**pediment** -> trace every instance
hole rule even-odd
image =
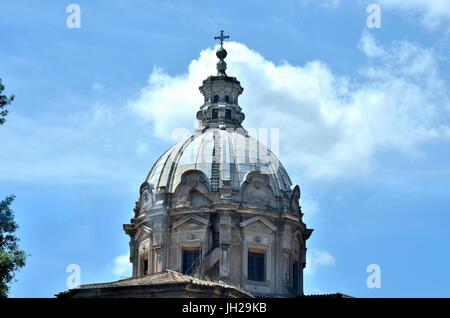
[[[195,202],[199,204],[208,204],[207,197],[210,191],[209,183],[207,178],[205,174],[201,171],[197,170],[187,170],[181,177],[181,181],[176,188],[173,195],[173,202],[186,202],[191,201],[191,197],[192,193],[197,194],[194,197]]]
[[[173,226],[174,230],[181,227],[186,228],[192,228],[205,227],[209,224],[209,220],[204,218],[202,218],[196,215],[191,215],[183,218],[174,223]]]
[[[259,229],[259,228],[268,230],[272,232],[274,232],[277,230],[276,226],[264,218],[260,216],[256,216],[240,223],[240,226],[245,229]]]
[[[143,226],[140,226],[136,233],[135,238],[135,240],[139,240],[143,239],[148,238],[148,236],[152,233],[152,229],[146,225],[141,225]]]

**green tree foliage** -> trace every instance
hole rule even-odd
[[[19,240],[15,234],[18,226],[14,219],[14,211],[10,208],[15,196],[12,195],[7,197],[2,201],[0,203],[0,298],[4,298],[7,297],[9,289],[9,285],[14,278],[16,272],[25,265],[27,256],[24,251],[20,250],[18,244]]]
[[[9,285],[14,279],[16,272],[25,265],[27,256],[24,251],[20,250],[18,243],[20,241],[15,234],[18,226],[14,219],[14,213],[10,206],[15,198],[12,194],[0,202],[0,298],[8,297]],[[14,100],[14,96],[6,97],[8,96],[2,94],[5,88],[0,78],[0,125],[3,125],[5,118],[9,111],[5,108]]]
[[[6,108],[6,106],[10,105],[13,100],[14,100],[14,95],[13,95],[9,97],[3,94],[3,92],[5,88],[3,84],[2,85],[2,81],[0,78],[0,126],[1,124],[2,126],[6,119],[5,120],[6,115],[7,117],[8,111]]]

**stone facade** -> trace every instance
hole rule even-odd
[[[208,77],[200,88],[205,100],[197,114],[199,126],[190,137],[171,148],[158,159],[140,188],[140,196],[134,211],[134,218],[123,228],[130,238],[130,260],[133,265],[133,277],[138,278],[171,270],[199,277],[225,281],[240,286],[255,295],[293,297],[303,295],[303,270],[306,264],[306,241],[312,233],[301,220],[303,215],[299,203],[301,193],[299,186],[294,186],[280,161],[261,143],[250,135],[241,125],[245,117],[237,100],[243,89],[237,79],[226,75],[225,50],[222,46],[217,53],[219,59],[217,75]]]

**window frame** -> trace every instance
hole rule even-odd
[[[149,273],[149,259],[147,258],[146,257],[143,261],[143,273],[144,275],[148,275]]]
[[[200,259],[201,255],[201,251],[200,247],[196,246],[197,247],[183,247],[181,251],[181,272],[185,275],[190,275],[193,273],[188,273],[184,270],[186,269],[186,270],[192,266],[193,262],[195,262],[195,258],[194,260],[190,265],[185,267],[185,253],[196,253],[197,255],[197,259]]]
[[[267,282],[267,254],[265,250],[253,249],[249,248],[247,252],[247,281],[254,283],[263,283]],[[251,274],[250,268],[251,264],[250,263],[250,257],[252,257],[252,253],[254,258],[257,255],[261,258],[262,262],[261,272],[257,274],[258,278],[261,278],[258,276],[262,276],[262,279],[252,279],[256,277],[250,277],[250,272]],[[256,275],[251,275],[254,276]]]

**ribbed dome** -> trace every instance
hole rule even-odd
[[[290,191],[292,183],[287,173],[281,163],[272,152],[254,138],[250,136],[242,129],[229,129],[209,128],[201,132],[197,132],[188,138],[172,147],[161,156],[154,165],[147,177],[146,181],[158,191],[162,187],[166,187],[166,192],[173,193],[180,182],[182,174],[189,170],[200,170],[205,174],[212,188],[220,189],[226,181],[233,189],[238,190],[249,172],[257,171],[268,175],[271,187],[276,195],[280,195],[282,191]]]

